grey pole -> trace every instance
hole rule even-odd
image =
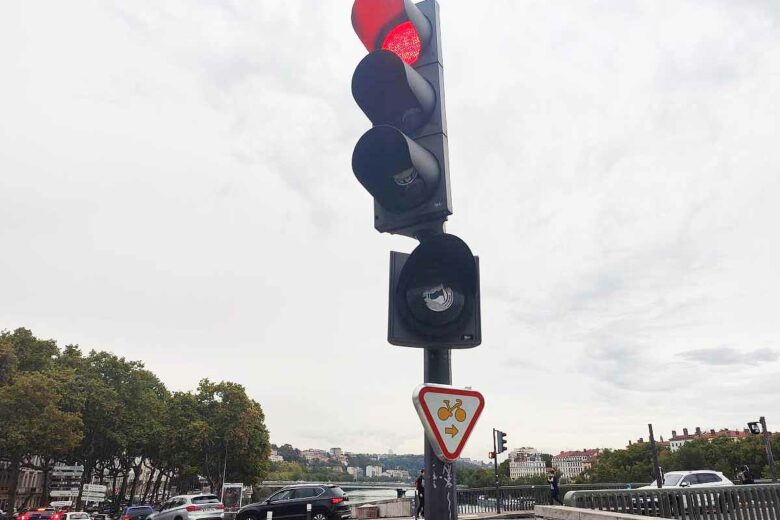
[[[493,427],[493,443],[494,451],[493,449],[494,459],[495,480],[496,498],[496,513],[500,515],[500,487],[498,470],[497,455],[497,439],[496,441],[497,434],[497,430]]]
[[[457,520],[458,514],[455,473],[454,464],[441,462],[435,454],[427,439],[424,437],[425,445],[424,507],[424,516],[426,520]],[[424,353],[424,383],[451,384],[451,364],[450,349],[431,349],[425,348]]]
[[[653,474],[655,475],[658,488],[662,488],[663,478],[661,474],[659,465],[657,447],[654,438],[653,429],[652,424],[648,424],[649,432],[649,436],[651,447],[653,459]]]
[[[764,416],[760,416],[760,421],[762,428],[763,435],[763,439],[766,451],[768,464],[769,465],[773,483],[777,483],[778,479],[771,446],[769,433],[767,429],[765,418]]]

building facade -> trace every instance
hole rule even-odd
[[[683,428],[683,434],[679,436],[675,430],[672,431],[672,436],[669,441],[670,448],[672,452],[679,450],[685,443],[693,440],[702,439],[711,442],[715,439],[720,438],[728,438],[735,441],[748,437],[749,433],[745,430],[741,431],[737,430],[722,429],[717,431],[713,428],[708,431],[702,431],[700,427],[696,427],[695,433],[689,434],[688,428]]]
[[[526,478],[536,476],[544,476],[546,471],[545,462],[541,460],[524,460],[520,461],[510,460],[509,464],[510,476],[511,479]]]
[[[552,465],[560,471],[562,477],[571,479],[579,475],[591,467],[594,460],[600,455],[600,449],[586,449],[579,451],[563,451],[552,458]]]
[[[44,485],[42,471],[29,468],[20,468],[19,473],[17,487],[17,492],[14,507],[18,509],[25,507],[38,507],[42,505],[41,502]],[[7,462],[0,462],[0,509],[7,511],[12,508],[8,502],[10,498],[9,496],[11,476],[11,472]]]
[[[381,466],[376,466],[368,465],[365,470],[365,474],[366,478],[379,477],[383,475],[383,470]]]

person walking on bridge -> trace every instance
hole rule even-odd
[[[416,512],[414,517],[424,516],[424,469],[420,469],[420,473],[415,482],[415,486],[417,495],[417,501],[418,503]]]
[[[550,486],[550,490],[551,494],[550,503],[553,506],[556,500],[560,505],[564,505],[560,498],[559,493],[558,477],[557,476],[554,467],[549,469],[547,479]]]

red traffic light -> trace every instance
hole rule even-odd
[[[431,24],[414,3],[410,0],[355,0],[352,11],[352,22],[355,32],[368,50],[373,51],[381,48],[389,50],[398,55],[407,64],[414,64],[419,58],[421,53],[427,46],[431,37]]]
[[[414,64],[418,59],[421,52],[421,43],[417,31],[411,22],[406,21],[390,30],[382,44],[382,48],[393,52],[399,56],[404,62],[410,65]]]

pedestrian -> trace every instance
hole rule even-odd
[[[414,517],[423,516],[424,518],[424,469],[420,469],[420,473],[415,482],[415,486],[417,495],[417,501],[418,503],[416,512]]]
[[[740,473],[742,477],[741,480],[743,484],[755,484],[754,478],[750,469],[747,465],[742,465]]]
[[[548,480],[550,487],[551,496],[550,500],[550,504],[553,505],[556,500],[560,505],[564,505],[560,498],[559,493],[558,478],[553,468],[548,474],[547,480]]]

